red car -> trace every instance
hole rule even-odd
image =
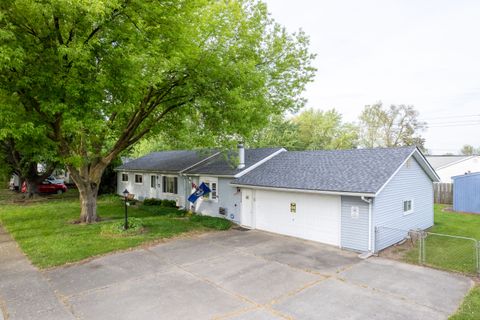
[[[54,184],[47,180],[46,180],[39,184],[37,188],[39,193],[54,193],[61,194],[67,191],[67,188],[65,184]],[[25,181],[22,185],[22,189],[20,190],[24,193],[27,192],[27,187]]]
[[[51,182],[47,180],[45,180],[39,185],[38,186],[38,191],[41,193],[54,193],[61,194],[67,191],[67,188],[65,184],[56,184]]]

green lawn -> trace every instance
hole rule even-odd
[[[0,222],[14,238],[25,253],[35,265],[41,268],[56,266],[121,249],[138,246],[143,243],[171,237],[190,232],[203,232],[214,229],[224,229],[229,228],[231,224],[228,220],[208,217],[186,217],[185,213],[174,208],[167,208],[156,206],[149,207],[140,205],[129,207],[129,216],[141,218],[145,231],[139,234],[128,236],[113,236],[109,234],[102,233],[102,225],[121,222],[125,214],[123,203],[119,197],[113,196],[100,197],[98,203],[98,212],[103,221],[99,223],[88,225],[72,223],[79,217],[80,209],[78,199],[67,198],[67,194],[62,197],[55,196],[51,199],[23,204],[1,204],[0,209]]]
[[[426,264],[438,268],[451,271],[457,271],[471,275],[476,275],[476,270],[475,243],[469,240],[463,239],[454,239],[446,237],[433,235],[429,235],[426,239]],[[480,240],[480,215],[470,214],[456,213],[444,210],[448,206],[435,204],[435,224],[429,232],[459,236]],[[450,320],[475,320],[480,319],[480,286],[475,286],[465,298],[460,308],[454,315],[450,317]],[[414,247],[405,257],[408,262],[418,263],[418,248]]]
[[[465,298],[462,304],[455,314],[448,319],[450,320],[476,320],[480,319],[480,286],[475,286]]]
[[[429,236],[425,239],[426,255],[426,264],[432,266],[442,269],[461,272],[474,275],[476,272],[476,255],[475,242],[471,240],[465,239],[452,238],[434,234]],[[480,215],[456,213],[443,210],[447,207],[444,205],[435,205],[435,225],[429,231],[434,233],[458,236],[480,240]],[[418,247],[415,247],[405,255],[407,262],[418,263]]]

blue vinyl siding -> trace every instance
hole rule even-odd
[[[480,213],[480,173],[474,173],[465,175],[453,177],[453,207],[455,211],[478,213]]]
[[[388,183],[382,191],[378,194],[373,203],[373,228],[378,227],[375,233],[375,251],[381,250],[402,240],[406,235],[408,230],[415,229],[426,229],[432,226],[434,222],[433,203],[433,184],[431,180],[412,156]],[[403,210],[403,202],[406,200],[413,200],[413,212],[405,216]]]
[[[341,196],[341,247],[344,248],[362,252],[368,251],[368,242],[369,208],[369,204],[364,201],[359,197],[345,196]],[[359,213],[358,217],[352,217],[352,207],[354,206],[359,208]]]

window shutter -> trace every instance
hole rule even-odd
[[[166,193],[166,176],[162,176],[162,192],[165,193]]]
[[[178,192],[178,178],[176,177],[174,177],[174,194],[177,194]]]

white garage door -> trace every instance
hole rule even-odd
[[[256,190],[254,198],[254,225],[258,229],[320,242],[335,245],[340,245],[340,230],[341,200],[340,196],[274,191]]]

